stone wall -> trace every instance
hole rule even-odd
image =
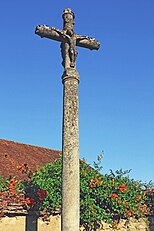
[[[53,231],[60,231],[61,223],[61,219],[59,215],[55,216],[50,216],[50,222],[45,222],[41,219],[43,218],[37,218],[36,216],[30,215],[26,215],[28,216],[23,216],[7,217],[3,217],[0,221],[0,231]]]
[[[51,215],[49,221],[44,221],[43,222],[42,217],[38,217],[35,215],[26,215],[28,216],[23,215],[23,216],[3,217],[0,221],[0,231],[61,231],[61,219],[60,215],[52,216]],[[154,231],[154,218],[151,218],[151,225],[145,220],[144,219],[136,220],[132,218],[131,220],[130,218],[130,222],[122,221],[117,227],[119,231]],[[102,223],[102,228],[97,231],[104,231],[102,230],[110,231],[117,230],[115,229],[110,228],[110,226],[104,223]],[[85,230],[81,228],[81,231]]]
[[[149,222],[147,220],[141,219],[140,220],[130,219],[130,221],[128,222],[124,220],[120,222],[117,226],[117,231],[118,230],[121,231],[126,231],[124,230],[131,231],[150,231],[149,224]],[[101,231],[102,230],[111,231],[116,230],[116,229],[110,228],[111,227],[107,224],[103,223],[103,228],[99,230]]]

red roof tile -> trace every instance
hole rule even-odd
[[[28,164],[29,169],[33,172],[34,172],[39,168],[37,167],[43,166],[49,162],[53,163],[55,159],[56,159],[60,156],[61,152],[61,151],[52,150],[50,149],[36,146],[24,144],[16,142],[5,140],[0,139],[0,175],[7,177],[12,176],[16,176],[21,178],[21,173],[17,168],[17,166],[19,166],[23,164]]]

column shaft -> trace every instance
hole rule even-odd
[[[62,231],[79,231],[79,216],[80,204],[79,199],[80,195],[79,168],[79,142],[78,119],[78,80],[77,76],[73,76],[69,77],[64,75],[63,78],[64,89],[63,124],[63,137],[62,152],[63,159],[62,182]]]

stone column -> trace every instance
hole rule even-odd
[[[79,231],[79,226],[80,200],[79,202],[80,195],[80,191],[79,168],[79,142],[78,119],[78,91],[79,75],[76,70],[72,68],[68,68],[64,73],[62,77],[62,81],[64,86],[63,111],[63,134],[62,141],[63,139],[62,148],[63,163],[62,176],[62,226],[61,231]]]

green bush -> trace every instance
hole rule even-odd
[[[152,204],[152,184],[145,184],[140,181],[136,181],[132,179],[130,179],[128,175],[129,171],[124,171],[120,170],[113,173],[110,169],[110,174],[103,175],[98,171],[102,168],[99,165],[101,161],[99,156],[98,163],[94,163],[94,169],[84,161],[80,161],[80,224],[85,227],[86,230],[94,230],[100,225],[102,220],[110,224],[114,224],[118,223],[122,219],[127,219],[132,216],[136,218],[145,216],[151,212]],[[62,158],[56,160],[53,164],[50,163],[43,167],[37,172],[33,175],[30,182],[26,183],[25,192],[27,197],[39,201],[36,204],[37,208],[42,209],[48,210],[50,209],[54,210],[61,209],[61,184],[62,162]],[[48,192],[43,198],[44,199],[39,200],[38,189],[42,189]]]
[[[138,218],[146,216],[153,213],[154,207],[154,198],[153,185],[151,182],[147,184],[140,181],[135,181],[134,179],[130,179],[128,173],[131,171],[125,171],[121,170],[114,172],[110,169],[110,173],[104,175],[99,172],[102,170],[101,164],[102,154],[98,158],[98,163],[94,162],[94,167],[92,167],[85,162],[85,160],[80,161],[80,224],[85,227],[85,230],[95,230],[101,225],[101,221],[104,221],[115,226],[122,219],[128,219],[132,217]],[[27,164],[22,164],[18,169],[29,176],[29,180],[25,180],[21,182],[16,180],[13,178],[9,181],[0,176],[0,191],[7,191],[8,197],[18,198],[19,193],[23,192],[25,196],[25,205],[27,209],[42,210],[61,210],[61,191],[62,177],[61,179],[62,171],[62,158],[58,158],[53,164],[50,163],[40,168],[41,169],[32,175],[31,174]]]
[[[61,208],[61,186],[62,182],[61,177],[62,167],[62,163],[61,158],[55,161],[54,164],[50,163],[41,168],[40,169],[40,170],[33,174],[31,181],[27,183],[26,181],[25,184],[25,192],[26,196],[32,198],[35,196],[35,200],[36,199],[36,194],[38,199],[37,202],[37,206],[41,201],[41,207],[39,206],[40,211],[43,207],[44,210],[56,210]],[[43,200],[40,201],[38,197],[39,196],[37,193],[39,189],[42,189],[47,191],[48,193],[47,197],[44,197]]]

